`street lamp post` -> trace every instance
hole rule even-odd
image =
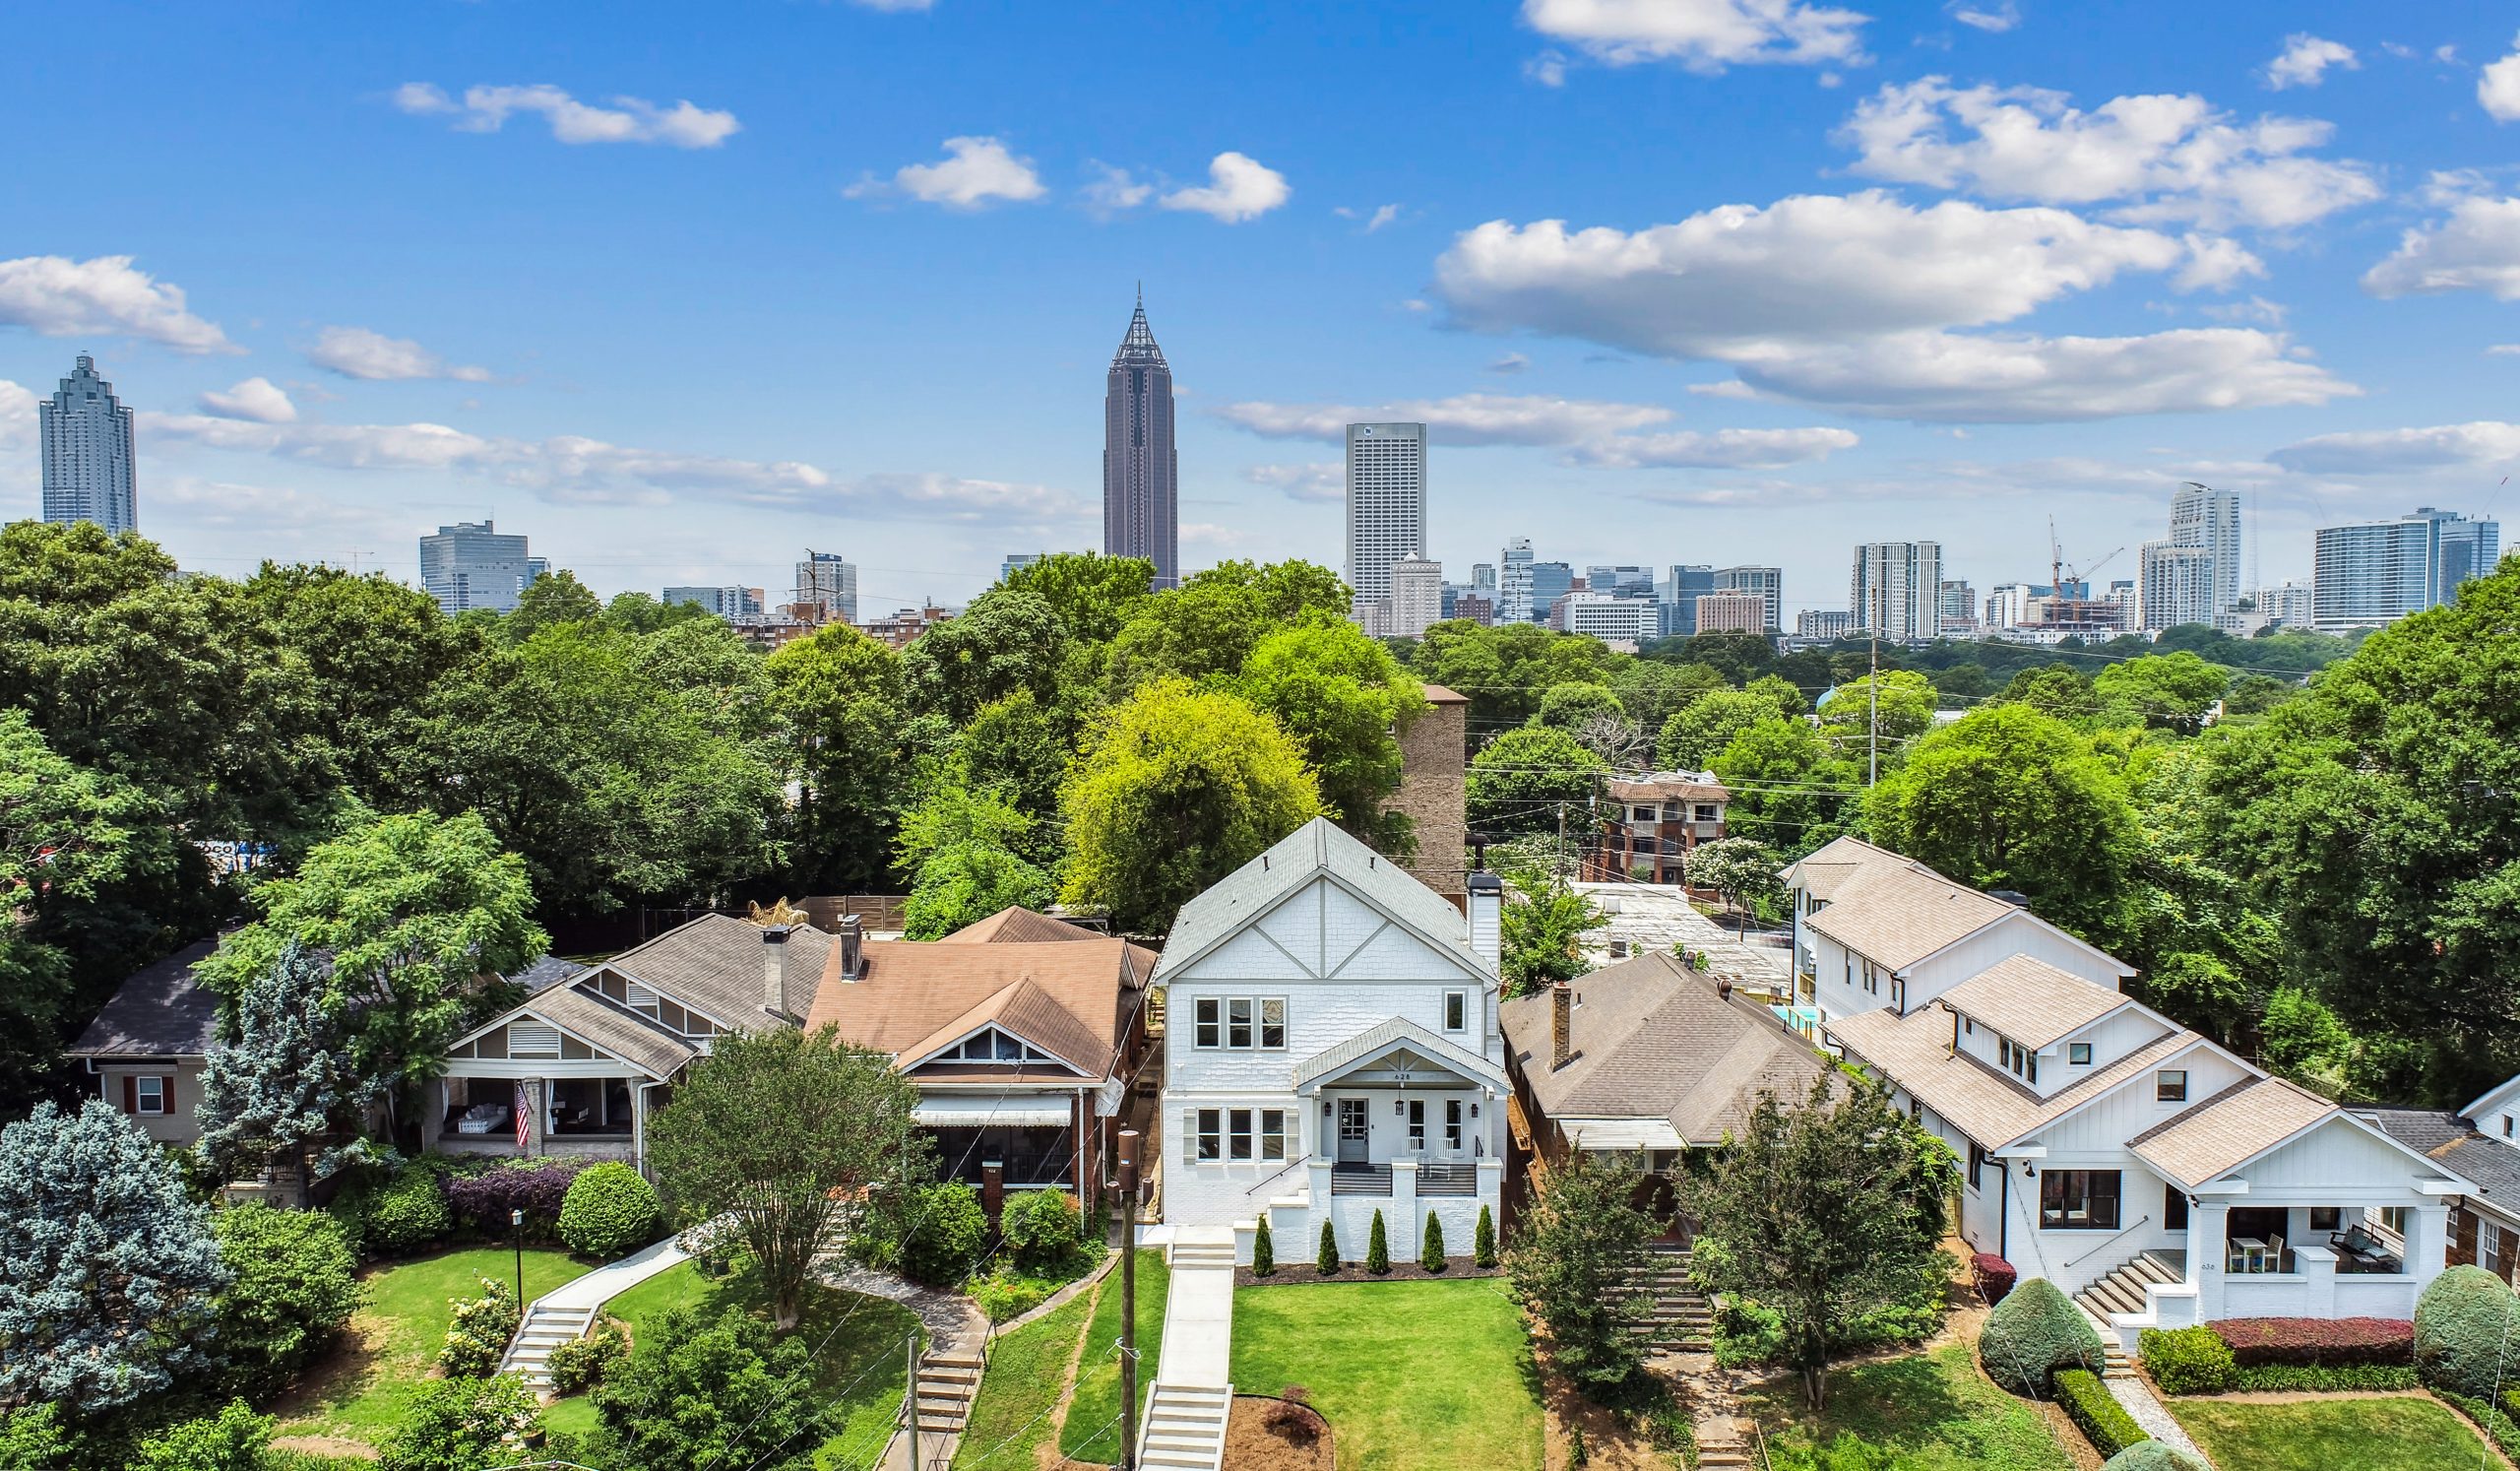
[[[524,1310],[524,1300],[522,1284],[522,1255],[521,1233],[526,1214],[521,1207],[511,1211],[511,1236],[515,1258],[516,1299],[520,1312]]]

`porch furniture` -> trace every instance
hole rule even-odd
[[[454,1129],[455,1133],[467,1135],[486,1135],[505,1125],[510,1117],[510,1107],[502,1104],[484,1103],[471,1106],[455,1119]]]
[[[2329,1246],[2347,1258],[2350,1264],[2349,1270],[2361,1272],[2387,1272],[2396,1270],[2397,1258],[2359,1223],[2344,1233],[2329,1235]]]
[[[2227,1266],[2230,1271],[2253,1274],[2269,1272],[2269,1242],[2256,1238],[2235,1238],[2230,1241],[2231,1251]]]

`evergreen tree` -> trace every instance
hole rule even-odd
[[[209,1171],[220,1182],[240,1178],[277,1156],[296,1166],[300,1208],[311,1207],[315,1140],[339,1127],[356,1128],[358,1114],[382,1092],[375,1080],[360,1077],[335,1025],[322,1009],[327,981],[325,964],[293,940],[285,943],[273,967],[249,983],[238,999],[232,1043],[210,1054],[196,1116],[203,1133],[196,1148]]]
[[[1480,1268],[1490,1269],[1497,1265],[1497,1256],[1495,1230],[1490,1208],[1482,1202],[1476,1228],[1474,1242],[1474,1264]]]
[[[1368,1272],[1376,1276],[1388,1274],[1390,1263],[1386,1228],[1382,1212],[1378,1208],[1372,1217],[1365,1265]]]
[[[1634,1160],[1578,1152],[1550,1173],[1506,1262],[1517,1295],[1527,1309],[1545,1325],[1557,1367],[1584,1384],[1605,1385],[1624,1382],[1643,1361],[1640,1327],[1647,1300],[1624,1291],[1645,1278],[1655,1222],[1633,1203],[1643,1176]]]
[[[1316,1259],[1316,1271],[1325,1277],[1337,1275],[1342,1265],[1336,1243],[1333,1223],[1326,1215],[1320,1227]]]
[[[1254,1244],[1252,1270],[1255,1277],[1267,1277],[1273,1275],[1276,1268],[1270,1219],[1264,1211],[1258,1218]]]
[[[1441,1226],[1435,1212],[1430,1209],[1427,1214],[1419,1260],[1420,1268],[1431,1273],[1440,1273],[1446,1269],[1445,1246]]]

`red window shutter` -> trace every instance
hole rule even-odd
[[[123,1089],[122,1111],[128,1115],[137,1115],[137,1076],[127,1074],[122,1077]]]

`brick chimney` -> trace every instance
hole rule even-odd
[[[1561,981],[1550,988],[1551,1023],[1551,1070],[1563,1067],[1574,1055],[1571,1041],[1571,1015],[1574,1004],[1574,995],[1570,985]]]
[[[783,1015],[787,1013],[786,997],[787,943],[790,932],[789,926],[763,926],[763,1008],[774,1015]]]
[[[861,917],[854,915],[841,917],[838,929],[838,940],[841,947],[841,976],[844,982],[854,983],[862,979],[864,974],[863,930]]]

